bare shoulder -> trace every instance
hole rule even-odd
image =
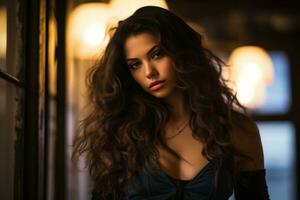
[[[254,120],[250,117],[244,114],[235,111],[233,114],[233,127],[231,132],[232,134],[232,140],[233,144],[237,151],[247,156],[251,159],[239,159],[238,161],[239,167],[243,170],[253,170],[264,169],[264,163],[263,150],[259,131],[257,126]]]

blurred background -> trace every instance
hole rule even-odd
[[[94,64],[108,41],[107,30],[120,20],[132,14],[134,10],[145,5],[156,5],[169,9],[185,20],[190,26],[203,35],[205,45],[231,66],[222,75],[231,81],[230,85],[237,93],[238,99],[248,108],[258,125],[263,145],[269,192],[272,200],[299,200],[299,158],[300,132],[300,54],[300,13],[295,1],[291,0],[264,1],[252,0],[205,1],[189,0],[97,0],[0,0],[0,199],[7,200],[33,199],[52,200],[83,200],[90,199],[90,181],[82,160],[79,164],[80,170],[76,170],[70,160],[73,139],[79,121],[85,112],[86,98],[84,79],[86,70]]]

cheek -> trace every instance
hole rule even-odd
[[[164,66],[164,72],[165,74],[174,78],[175,78],[175,73],[174,66],[171,60],[166,60]]]
[[[136,73],[132,73],[132,76],[134,80],[135,80],[137,84],[143,87],[145,87],[145,85],[144,80],[140,74]]]

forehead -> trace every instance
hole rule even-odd
[[[139,33],[141,34],[132,35],[128,37],[125,41],[124,46],[124,51],[126,58],[137,58],[145,56],[147,53],[151,48],[159,43],[159,39],[153,35],[149,33]]]

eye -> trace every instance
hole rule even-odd
[[[134,63],[129,63],[128,65],[130,69],[134,69],[133,70],[138,68],[140,66],[140,62],[132,62]]]
[[[162,55],[161,51],[157,50],[159,51],[154,52],[152,56],[152,59],[158,59],[162,57]]]

